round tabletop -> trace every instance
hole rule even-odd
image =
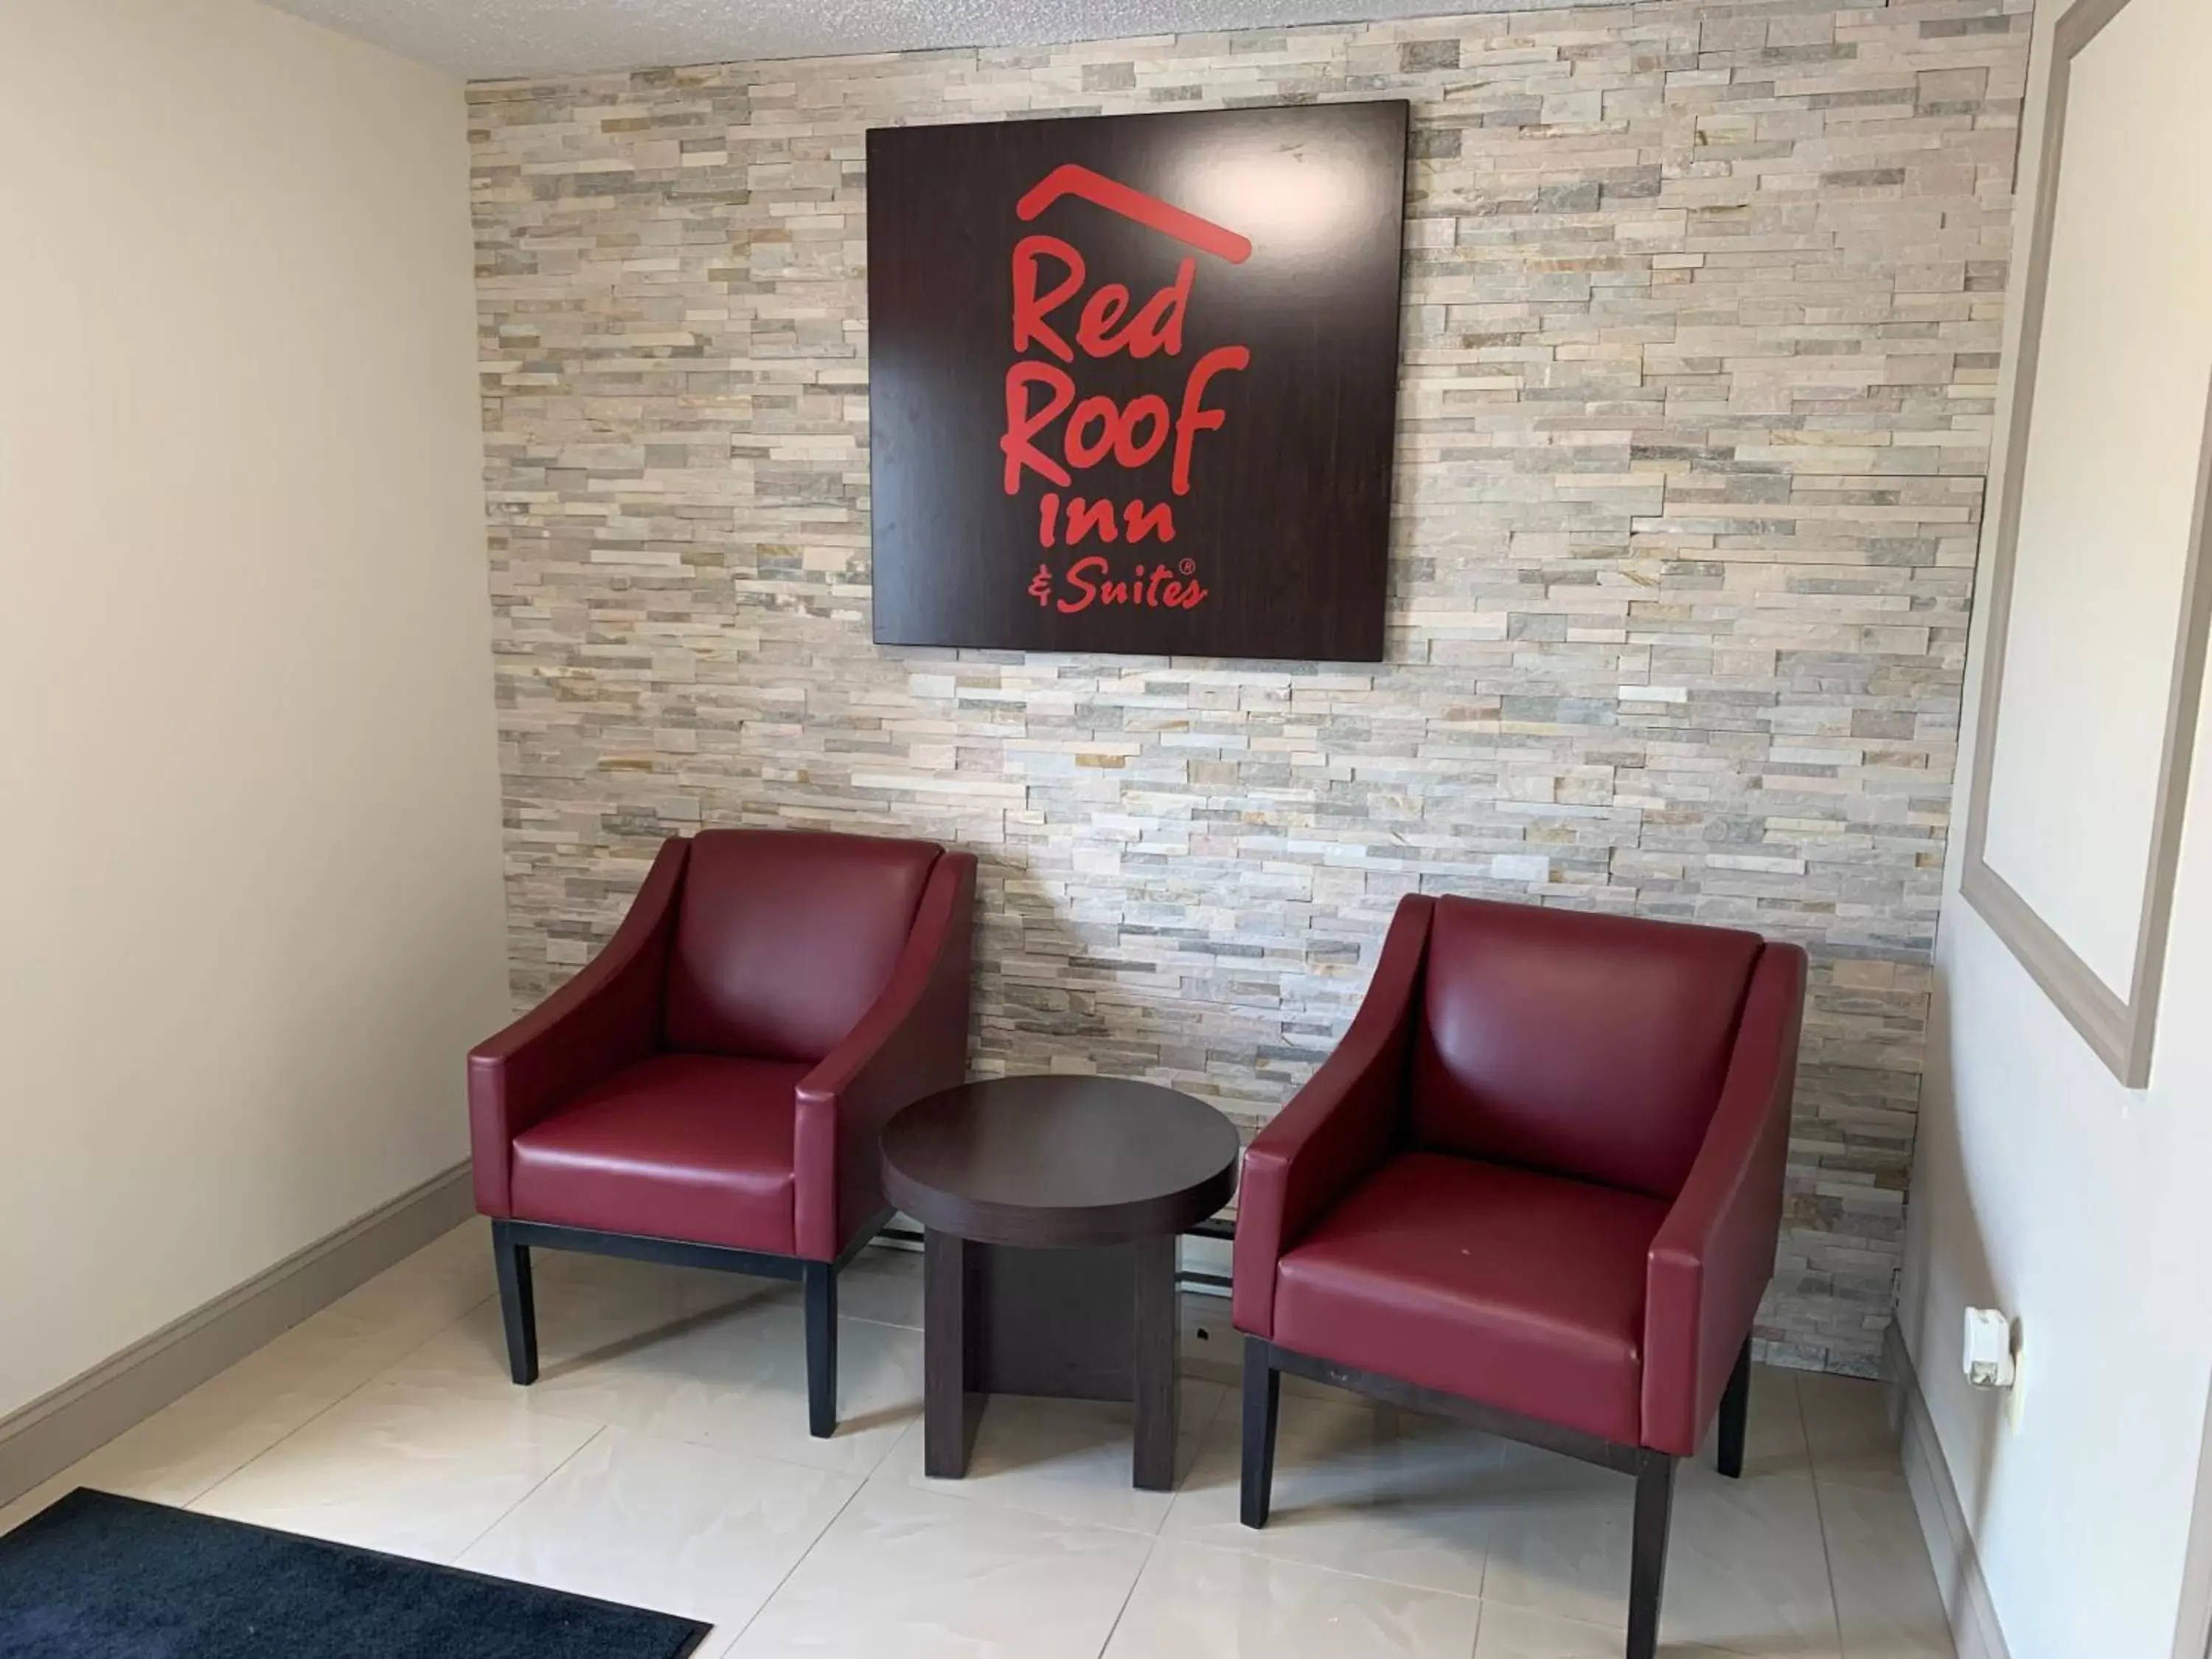
[[[1091,1076],[1029,1075],[972,1082],[927,1097],[896,1114],[882,1133],[884,1188],[890,1201],[927,1228],[984,1243],[1057,1248],[1107,1245],[1181,1232],[1218,1211],[1233,1193],[1241,1140],[1227,1118],[1198,1100],[1158,1085]]]

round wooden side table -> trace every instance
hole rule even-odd
[[[925,1468],[933,1477],[964,1475],[983,1401],[993,1392],[1132,1401],[1135,1408],[1134,1486],[1156,1491],[1171,1488],[1176,1437],[1176,1245],[1179,1234],[1218,1212],[1234,1192],[1240,1139],[1227,1118],[1194,1098],[1155,1085],[1089,1076],[1029,1075],[974,1082],[927,1097],[898,1112],[883,1130],[881,1153],[885,1195],[925,1228]]]

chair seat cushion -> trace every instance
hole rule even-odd
[[[1416,1152],[1391,1158],[1333,1209],[1278,1262],[1273,1340],[1291,1350],[1631,1445],[1640,1443],[1641,1355],[1648,1249],[1668,1209],[1661,1200],[1444,1154]]]
[[[514,1139],[511,1169],[513,1212],[519,1218],[605,1231],[663,1237],[783,1255],[794,1254],[793,1139],[797,1086],[809,1068],[801,1064],[665,1053],[617,1073]]]

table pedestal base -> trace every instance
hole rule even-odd
[[[925,1468],[933,1478],[964,1476],[984,1399],[992,1392],[1133,1403],[1136,1414],[1133,1483],[1141,1490],[1170,1490],[1176,1438],[1176,1237],[1169,1235],[1102,1249],[1031,1249],[983,1244],[932,1229],[925,1231]]]

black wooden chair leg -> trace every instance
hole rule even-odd
[[[1643,1452],[1638,1470],[1633,1517],[1632,1552],[1626,1659],[1656,1659],[1676,1461],[1664,1453]]]
[[[1752,1372],[1752,1352],[1750,1339],[1747,1339],[1722,1399],[1718,1426],[1717,1466],[1720,1474],[1731,1479],[1740,1478],[1742,1472]]]
[[[507,1223],[495,1218],[492,1224],[495,1270],[512,1380],[518,1385],[528,1385],[536,1382],[539,1370],[532,1267],[529,1247],[514,1240]]]
[[[804,1264],[805,1316],[810,1431],[813,1437],[828,1438],[835,1434],[837,1419],[836,1269],[835,1263],[810,1261]]]
[[[1243,1525],[1255,1529],[1264,1528],[1268,1519],[1279,1406],[1280,1375],[1273,1364],[1269,1344],[1263,1339],[1248,1336],[1245,1346],[1243,1387],[1243,1434],[1241,1480],[1241,1518]]]

